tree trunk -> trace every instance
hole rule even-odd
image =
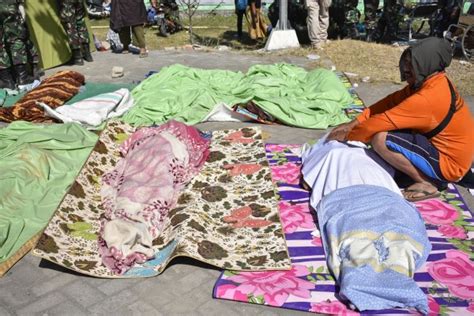
[[[188,21],[189,26],[188,33],[189,31],[190,43],[192,45],[194,44],[193,37],[192,19],[192,17],[191,8],[188,8],[188,15],[189,23]]]

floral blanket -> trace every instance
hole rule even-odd
[[[108,172],[102,177],[101,188],[102,204],[105,210],[101,219],[102,223],[99,239],[99,251],[102,257],[102,262],[110,269],[118,274],[123,274],[138,262],[143,263],[153,258],[154,254],[152,243],[161,233],[169,212],[175,206],[180,193],[189,181],[197,174],[204,163],[209,153],[209,140],[202,137],[197,129],[180,122],[172,120],[158,127],[148,127],[139,129],[128,138],[120,147],[123,157],[117,164],[114,169]]]
[[[141,264],[136,264],[122,275],[117,275],[103,264],[100,256],[98,239],[102,217],[105,211],[101,201],[101,177],[118,164],[120,145],[135,131],[131,126],[119,121],[110,121],[102,133],[93,151],[41,237],[33,254],[83,274],[111,278],[146,277],[158,275],[175,256],[187,256],[218,267],[236,270],[287,270],[291,268],[278,210],[276,194],[261,135],[260,128],[248,128],[213,132],[207,160],[197,176],[193,178],[178,198],[176,206],[169,211],[160,235],[151,241],[155,257]]]
[[[336,298],[337,287],[326,265],[326,259],[319,234],[314,221],[313,215],[308,208],[310,194],[299,186],[299,180],[292,175],[300,166],[300,159],[289,150],[296,145],[267,145],[266,149],[274,180],[278,181],[278,186],[280,198],[279,207],[292,264],[292,271],[240,272],[225,270],[215,285],[213,296],[217,298],[267,305],[283,308],[326,314],[343,315],[357,315]],[[474,220],[470,211],[455,187],[450,184],[448,190],[443,193],[441,198],[417,202],[416,205],[424,220],[432,247],[428,260],[414,275],[414,279],[428,298],[429,315],[464,315],[474,313],[474,225]],[[404,314],[417,313],[412,310],[392,309],[394,310],[367,311],[362,314]]]

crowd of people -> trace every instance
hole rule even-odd
[[[382,43],[390,43],[400,38],[399,23],[418,5],[425,5],[431,8],[424,13],[428,15],[430,30],[428,35],[442,37],[450,25],[457,23],[461,10],[461,2],[457,0],[445,0],[415,3],[405,1],[387,0],[383,2],[383,8],[379,10],[380,0],[363,0],[364,18],[358,8],[359,0],[307,0],[303,2],[294,0],[288,0],[288,15],[290,23],[297,32],[299,39],[305,41],[307,37],[314,48],[319,49],[327,42],[328,38],[353,38]],[[279,1],[275,1],[269,8],[269,17],[274,27],[278,19],[278,11]],[[248,2],[245,0],[236,0],[236,8],[242,2]],[[301,34],[302,29],[307,30],[306,34]],[[238,22],[238,29],[241,22]],[[239,16],[238,9],[236,12]]]

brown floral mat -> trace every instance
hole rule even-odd
[[[212,132],[211,153],[200,173],[193,179],[182,193],[175,208],[169,212],[162,234],[153,243],[155,258],[143,264],[136,265],[123,275],[116,275],[103,265],[98,250],[99,219],[104,210],[101,205],[100,180],[103,174],[114,167],[120,158],[118,147],[134,130],[131,126],[119,121],[110,121],[76,180],[58,208],[56,213],[42,235],[33,254],[80,273],[98,277],[113,278],[148,277],[158,275],[175,256],[186,256],[222,268],[234,270],[287,270],[291,267],[277,205],[276,193],[259,128],[247,128]]]

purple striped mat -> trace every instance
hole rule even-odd
[[[292,262],[292,270],[286,271],[242,272],[224,271],[215,284],[213,296],[217,298],[272,306],[282,308],[326,314],[343,315],[357,315],[337,299],[338,288],[328,271],[319,233],[314,222],[315,217],[309,210],[309,193],[300,187],[298,175],[301,161],[291,150],[299,145],[274,145],[268,144],[266,149],[272,172],[273,179],[277,182],[280,198],[279,207],[289,252]],[[415,280],[426,294],[429,301],[430,315],[472,315],[474,311],[474,228],[472,215],[456,188],[450,185],[447,191],[443,193],[441,198],[418,202],[417,206],[425,220],[429,238],[432,244],[432,250],[427,262],[415,275]],[[393,309],[380,311],[366,311],[361,314],[412,314],[417,312],[403,309]]]

